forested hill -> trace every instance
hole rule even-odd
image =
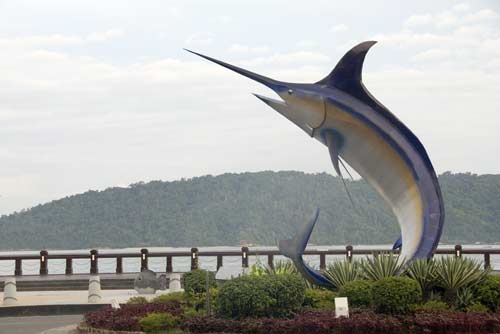
[[[274,245],[278,239],[289,237],[312,213],[315,207],[321,208],[320,218],[310,241],[319,244],[359,244],[392,243],[400,234],[394,217],[378,195],[363,181],[346,181],[354,199],[356,209],[351,206],[340,179],[327,174],[306,174],[299,172],[267,172],[206,176],[171,182],[156,181],[134,184],[126,188],[110,188],[103,191],[92,191],[68,197],[0,218],[0,249],[67,249],[99,247],[182,246],[237,245],[243,240],[263,245]],[[439,176],[446,204],[446,223],[442,241],[451,243],[500,242],[500,175],[445,174]]]

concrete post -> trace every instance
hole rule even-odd
[[[223,256],[221,255],[217,255],[217,270],[223,266]]]
[[[173,271],[172,255],[171,257],[170,255],[166,257],[166,273],[172,273]]]
[[[98,251],[94,249],[93,248],[90,252],[90,274],[97,274],[98,272]]]
[[[169,292],[176,292],[181,290],[181,275],[178,273],[171,273],[169,279]]]
[[[148,253],[149,255],[148,249],[141,249],[141,266],[140,270],[141,272],[148,269]]]
[[[16,280],[14,277],[10,277],[5,279],[4,284],[3,305],[6,306],[12,306],[17,304],[17,293]]]
[[[67,258],[66,259],[66,264],[65,273],[66,275],[70,275],[73,274],[72,260],[73,259],[69,257]]]
[[[347,247],[346,245],[346,260],[350,263],[352,262],[353,254],[353,247],[352,245],[348,245]]]
[[[22,274],[22,259],[20,258],[16,258],[15,261],[15,276],[21,276]]]
[[[491,269],[491,266],[490,253],[484,253],[484,268],[485,270],[490,269]]]
[[[326,268],[326,255],[325,253],[321,253],[320,256],[320,270],[325,270]]]
[[[40,250],[40,265],[39,274],[42,275],[47,275],[48,273],[47,258],[48,260],[48,253],[46,250],[42,250],[41,252]]]
[[[274,269],[274,256],[271,254],[269,254],[268,257],[268,264],[269,268]]]
[[[191,248],[191,270],[195,270],[198,269],[198,249],[196,248]]]
[[[242,256],[242,267],[244,268],[248,268],[249,264],[248,263],[248,255],[249,251],[248,247],[242,247],[241,252],[242,250],[241,258]]]
[[[123,272],[123,258],[120,256],[116,258],[116,274],[122,274]]]
[[[88,299],[88,303],[98,303],[100,302],[102,298],[101,293],[101,288],[100,277],[98,276],[90,276],[89,281]]]

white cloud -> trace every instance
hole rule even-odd
[[[424,26],[430,24],[432,21],[432,15],[430,14],[425,14],[423,15],[413,15],[411,16],[404,22],[405,26],[412,27]]]
[[[209,32],[200,32],[193,34],[188,37],[185,42],[187,45],[196,46],[207,46],[213,43],[214,41],[214,34],[213,34]]]
[[[269,52],[270,49],[268,47],[264,46],[250,47],[245,45],[235,44],[234,44],[229,47],[227,51],[233,53],[265,53]]]
[[[412,60],[417,61],[426,61],[437,60],[441,60],[448,57],[451,53],[447,50],[439,49],[429,49],[431,50],[424,51],[419,53],[412,57]]]
[[[469,14],[465,16],[464,17],[464,22],[468,23],[472,23],[486,21],[491,21],[498,20],[500,19],[500,15],[494,11],[490,9],[483,9],[475,13]]]
[[[332,32],[338,32],[336,33],[343,32],[344,32],[348,30],[348,26],[344,24],[340,24],[333,26],[331,29]]]
[[[481,23],[498,21],[500,19],[500,15],[491,9],[482,9],[472,13],[468,10],[469,8],[462,4],[454,7],[454,11],[445,11],[438,13],[429,13],[417,15],[413,15],[404,21],[404,26],[411,29],[412,28],[432,27],[441,29],[463,27],[464,25],[475,24],[481,24]]]
[[[101,42],[116,38],[121,37],[124,35],[124,31],[117,29],[113,29],[102,32],[97,32],[89,34],[86,38],[86,40],[93,42]]]
[[[457,11],[458,12],[465,12],[469,10],[470,8],[470,6],[468,4],[464,3],[460,3],[453,6],[453,10]]]
[[[241,61],[241,64],[246,65],[250,65],[254,66],[259,65],[264,65],[275,64],[281,66],[286,66],[292,64],[299,64],[310,65],[315,63],[319,63],[330,62],[331,58],[324,54],[318,52],[304,51],[295,51],[297,52],[281,53],[276,53],[272,55],[264,57],[258,57],[251,59]]]
[[[61,46],[70,45],[81,44],[85,41],[81,37],[77,36],[70,36],[58,34],[53,34],[51,35],[40,35],[20,37],[6,38],[0,38],[0,47],[19,47],[30,48],[44,46]]]
[[[296,43],[296,47],[302,49],[307,49],[312,48],[317,46],[319,44],[315,41],[311,40],[302,40]]]

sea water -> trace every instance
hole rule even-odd
[[[65,259],[50,259],[50,254],[70,254],[74,255],[89,254],[89,250],[48,250],[49,254],[48,265],[49,274],[65,274]],[[116,258],[98,258],[98,265],[99,273],[115,273],[116,267]],[[131,273],[140,271],[140,257],[123,258],[123,273]],[[190,270],[190,256],[172,258],[173,270],[177,272],[185,272]],[[165,272],[166,266],[166,257],[148,257],[148,268],[156,272]],[[23,275],[37,275],[39,271],[39,259],[34,260],[22,260],[22,267]],[[90,273],[90,259],[73,259],[73,274]],[[216,256],[207,257],[199,256],[199,268],[215,271],[217,265]],[[13,275],[15,264],[13,260],[0,260],[0,276]],[[124,249],[99,249],[99,253],[111,254],[128,253],[135,253],[140,254],[140,248],[128,248]],[[191,248],[153,247],[148,247],[149,252],[189,252]],[[223,266],[241,267],[241,256],[223,256]],[[241,251],[241,247],[231,247],[222,246],[218,247],[200,247],[198,251]],[[253,255],[248,257],[250,266],[257,263],[267,264],[267,255]],[[40,251],[1,251],[0,255],[33,255],[38,256]],[[500,249],[500,245],[462,245],[463,249],[471,250],[476,249]],[[319,268],[319,255],[304,255],[305,261],[313,267]],[[345,250],[345,246],[311,246],[307,250]],[[391,245],[358,245],[353,248],[374,249],[389,249]],[[491,265],[493,269],[500,270],[500,255],[491,255]],[[326,255],[326,264],[339,260],[345,259],[344,255]],[[484,260],[483,254],[477,255],[464,255],[464,257],[472,258],[482,264]],[[274,247],[251,247],[251,250],[256,252],[277,249]],[[442,245],[439,249],[454,249],[452,245]],[[287,260],[282,256],[274,256],[274,261]],[[353,259],[363,259],[365,255],[356,255]],[[450,255],[435,255],[437,257]]]

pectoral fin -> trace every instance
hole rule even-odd
[[[329,150],[331,161],[335,170],[337,174],[341,179],[343,183],[345,190],[354,209],[355,207],[352,197],[348,189],[340,169],[339,161],[345,167],[341,160],[339,155],[341,148],[343,144],[343,140],[342,136],[338,133],[332,130],[325,132],[325,139]]]
[[[393,250],[396,250],[401,248],[402,246],[402,236],[400,236],[395,242],[392,247]]]
[[[325,134],[326,143],[329,150],[331,160],[334,168],[338,176],[342,177],[342,175],[339,164],[339,154],[341,147],[343,143],[343,139],[341,135],[334,131],[327,131]]]

